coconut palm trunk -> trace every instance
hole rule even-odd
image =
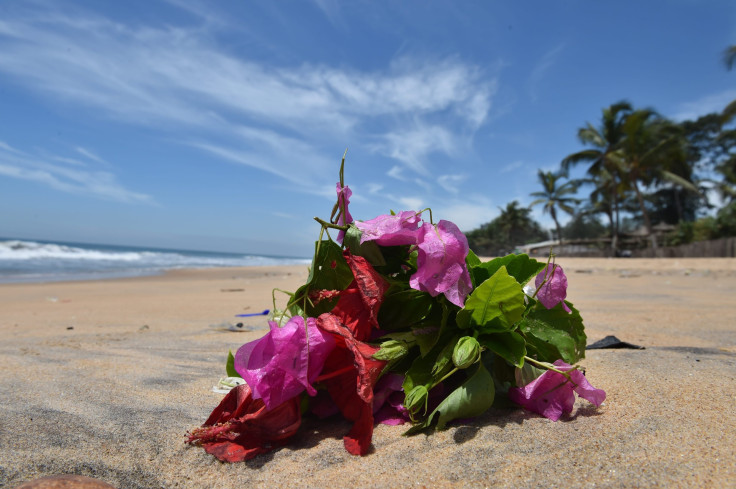
[[[651,221],[644,202],[643,196],[639,188],[639,186],[636,180],[633,180],[632,183],[641,212],[651,245],[653,251],[656,255],[657,247],[657,242],[655,234],[653,232]]]
[[[554,208],[553,207],[550,211],[551,216],[556,226],[557,238],[560,244],[561,244],[563,239],[562,234],[561,227],[556,216],[556,212]]]

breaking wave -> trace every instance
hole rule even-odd
[[[155,274],[167,269],[186,268],[239,267],[298,264],[307,264],[311,261],[303,258],[279,257],[249,254],[137,248],[120,246],[46,242],[10,239],[0,241],[0,282],[60,280],[122,276],[131,276]]]

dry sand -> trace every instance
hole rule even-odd
[[[307,278],[305,266],[172,272],[162,276],[92,282],[0,285],[0,487],[12,488],[27,480],[54,474],[77,474],[101,479],[119,488],[340,487],[736,487],[736,259],[558,259],[569,277],[568,296],[582,312],[590,343],[610,334],[629,342],[645,346],[645,350],[589,350],[584,361],[591,384],[607,391],[608,398],[599,410],[579,400],[572,415],[556,423],[521,410],[493,410],[470,423],[456,425],[442,432],[403,438],[401,427],[377,426],[373,439],[375,451],[362,459],[348,455],[340,437],[350,428],[346,422],[308,422],[290,446],[241,464],[222,464],[199,448],[184,444],[185,433],[203,422],[222,397],[209,390],[223,372],[227,351],[264,334],[267,325],[263,317],[243,321],[253,332],[223,332],[210,325],[235,321],[234,314],[270,309],[273,287],[293,290]]]

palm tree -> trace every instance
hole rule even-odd
[[[521,207],[518,201],[513,201],[504,208],[499,208],[500,212],[499,216],[475,229],[466,233],[470,248],[477,254],[489,256],[494,255],[499,255],[507,253],[517,245],[545,239],[545,234],[540,225],[530,217],[531,209]]]
[[[736,62],[736,45],[731,45],[724,50],[723,57],[724,63],[729,71],[731,70]]]
[[[499,208],[501,213],[496,219],[499,229],[504,235],[506,244],[510,247],[523,243],[530,239],[537,239],[541,237],[541,229],[538,223],[531,218],[531,210],[528,208],[521,207],[518,201],[514,200],[506,205],[506,208]]]
[[[613,239],[618,237],[619,226],[617,213],[619,205],[618,199],[614,204],[614,199],[624,195],[623,184],[605,169],[593,177],[585,180],[585,183],[589,183],[593,185],[593,190],[589,197],[589,213],[605,213],[609,222],[609,228],[612,239],[612,249],[615,254],[616,247]],[[616,210],[616,215],[613,214]]]
[[[622,164],[624,180],[634,191],[653,250],[657,248],[656,236],[652,233],[652,224],[646,208],[642,191],[642,185],[665,182],[693,191],[698,192],[692,182],[677,173],[683,173],[682,166],[686,164],[687,157],[681,130],[678,126],[662,118],[651,109],[641,109],[628,114],[623,127],[624,136],[620,144],[620,156]]]
[[[736,199],[736,158],[733,157],[728,160],[717,167],[716,169],[723,177],[722,181],[716,182],[715,187],[722,200],[728,203],[733,203]]]
[[[601,124],[598,128],[589,123],[578,131],[578,137],[582,144],[594,147],[570,155],[562,160],[561,165],[565,172],[572,166],[584,162],[589,164],[587,173],[597,185],[594,192],[606,192],[608,197],[602,200],[610,206],[606,213],[609,217],[611,229],[611,253],[615,256],[617,250],[619,229],[619,203],[623,190],[621,183],[620,168],[621,161],[619,147],[624,137],[623,126],[627,117],[632,111],[632,106],[627,101],[621,101],[603,109]]]
[[[530,207],[540,204],[544,204],[543,211],[549,213],[555,223],[557,236],[558,240],[562,241],[562,233],[560,225],[557,218],[557,210],[558,208],[570,215],[573,215],[575,211],[573,207],[579,200],[569,196],[576,193],[578,186],[577,182],[573,181],[568,181],[558,187],[558,182],[567,175],[562,172],[554,173],[549,171],[545,172],[540,169],[538,172],[538,179],[543,188],[543,191],[530,193],[531,197],[538,197],[530,205]]]
[[[724,64],[725,64],[727,69],[730,71],[736,63],[736,45],[730,45],[724,50],[723,57]],[[723,110],[722,119],[725,124],[726,123],[731,122],[736,116],[736,99],[726,106],[727,107]]]

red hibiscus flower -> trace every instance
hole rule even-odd
[[[335,347],[327,358],[321,376],[316,380],[324,382],[333,401],[345,418],[355,423],[344,439],[345,447],[349,453],[356,455],[365,455],[370,448],[373,429],[373,389],[386,363],[371,358],[378,349],[363,342],[370,337],[372,329],[378,328],[377,315],[389,285],[364,258],[352,255],[347,249],[344,256],[353,273],[355,279],[346,290],[340,291],[338,302],[330,313],[322,314],[317,320],[317,326],[323,331],[331,335],[335,341]]]
[[[231,390],[214,410],[201,428],[195,429],[189,434],[188,443],[200,443],[207,452],[222,461],[238,462],[250,459],[284,443],[289,438],[295,434],[301,424],[301,417],[299,397],[295,397],[270,410],[267,409],[262,399],[253,399],[251,389],[246,383]]]
[[[330,395],[344,417],[354,423],[352,429],[344,438],[344,444],[347,451],[354,455],[365,455],[369,451],[372,437],[374,420],[373,415],[373,389],[386,363],[372,358],[373,354],[380,349],[357,340],[347,326],[336,316],[330,313],[324,313],[317,320],[318,327],[335,337],[336,347],[327,358],[320,380],[324,381]]]
[[[370,336],[372,328],[378,328],[377,318],[379,309],[389,285],[387,281],[379,274],[375,270],[365,258],[351,254],[347,249],[343,254],[356,279],[344,290],[339,292],[338,302],[331,312],[335,316],[350,330],[355,339],[359,341],[366,341]]]

